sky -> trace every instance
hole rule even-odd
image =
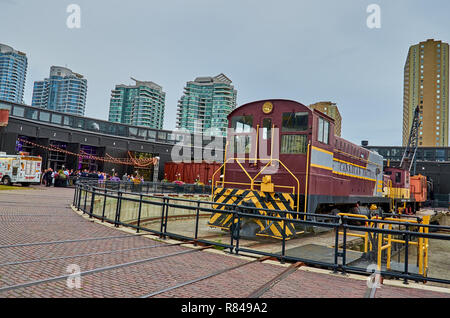
[[[253,101],[274,98],[291,99],[307,105],[320,101],[331,101],[336,103],[343,118],[342,137],[357,144],[366,139],[370,145],[401,146],[403,102],[403,70],[409,47],[429,38],[450,43],[450,2],[446,0],[314,0],[307,1],[295,0],[119,0],[0,0],[0,42],[26,53],[28,58],[28,69],[24,99],[25,104],[31,104],[33,83],[49,76],[50,65],[65,66],[82,75],[89,81],[85,116],[107,120],[111,90],[118,84],[134,84],[130,77],[159,84],[166,93],[164,129],[175,129],[177,104],[187,82],[201,76],[213,76],[223,73],[231,79],[237,91],[237,106]],[[70,4],[76,4],[80,9],[80,28],[68,28],[67,21],[73,12],[66,12]],[[369,28],[366,20],[372,21],[373,11],[366,11],[371,4],[379,5],[380,28]]]

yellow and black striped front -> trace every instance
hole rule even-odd
[[[295,228],[293,223],[289,222],[258,218],[258,215],[278,217],[284,217],[289,219],[293,219],[292,214],[288,213],[276,212],[275,210],[284,211],[294,211],[295,195],[287,193],[269,193],[253,190],[248,190],[219,188],[215,191],[213,199],[217,204],[213,205],[213,209],[232,211],[232,207],[225,204],[234,205],[240,207],[248,207],[255,216],[252,220],[260,227],[259,232],[255,235],[282,239],[284,235],[286,239],[292,238],[295,234]],[[209,222],[209,226],[217,227],[222,229],[229,230],[233,222],[233,218],[233,213],[222,212],[218,212],[213,214]],[[275,212],[258,210],[263,209],[273,210]],[[258,209],[253,211],[253,207]],[[235,224],[238,219],[234,219]]]

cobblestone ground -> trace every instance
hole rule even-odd
[[[74,189],[36,187],[30,190],[0,191],[0,298],[35,297],[56,297],[60,298],[75,297],[137,297],[168,289],[154,296],[158,298],[244,298],[282,272],[286,267],[267,262],[250,264],[201,281],[174,289],[170,287],[231,267],[246,263],[247,259],[234,257],[217,251],[198,251],[149,261],[81,276],[80,288],[69,288],[65,279],[1,291],[6,287],[69,274],[68,266],[74,264],[83,271],[193,250],[189,247],[174,245],[102,225],[79,215],[70,208]],[[307,271],[300,269],[268,290],[262,297],[279,298],[344,297],[358,298],[364,297],[367,281],[338,275],[332,275],[327,272]],[[383,285],[377,293],[376,297],[450,297],[449,293],[429,290]],[[53,241],[80,240],[91,238],[103,238],[95,240],[58,243]],[[25,245],[39,242],[55,242],[50,244]]]

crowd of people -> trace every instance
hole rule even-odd
[[[122,179],[119,178],[117,173],[113,173],[111,174],[99,171],[90,171],[86,169],[82,170],[65,169],[61,169],[57,171],[52,169],[53,168],[49,168],[44,171],[42,175],[42,179],[41,183],[47,187],[53,186],[58,187],[66,187],[72,184],[76,184],[76,182],[82,179],[94,180],[98,180],[100,183],[108,180],[118,182],[122,181],[127,182],[133,182],[135,185],[144,181],[144,177],[136,173],[135,175],[128,175],[126,172],[122,177]]]

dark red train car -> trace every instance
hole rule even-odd
[[[197,163],[194,162],[190,163],[183,163],[167,162],[164,167],[165,179],[171,182],[178,180],[182,181],[185,183],[192,184],[198,182],[200,182],[206,185],[211,184],[213,175],[215,171],[219,169],[221,165],[220,163],[205,163],[207,162]],[[218,174],[214,177],[217,182],[221,176]]]

